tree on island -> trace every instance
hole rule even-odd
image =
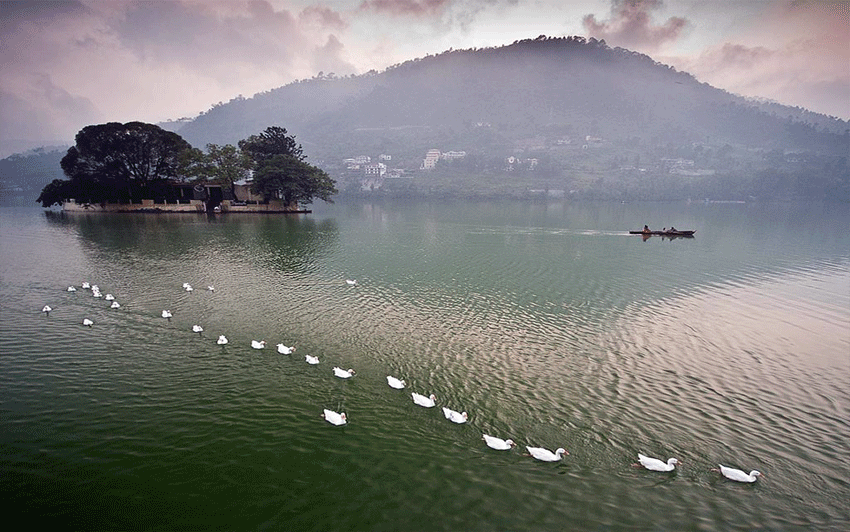
[[[157,126],[140,122],[129,122],[125,124],[114,123],[86,126],[75,137],[76,144],[69,149],[60,164],[69,181],[55,180],[46,186],[36,201],[47,207],[56,204],[62,204],[66,198],[75,198],[78,202],[99,203],[110,201],[128,202],[141,198],[164,194],[163,187],[167,180],[185,176],[186,154],[192,148],[182,137]]]
[[[279,197],[288,206],[311,203],[313,199],[317,198],[329,203],[333,203],[331,196],[337,192],[334,181],[322,170],[292,156],[284,155],[277,155],[261,162],[255,170],[252,188],[253,193],[262,194],[264,198]]]
[[[206,153],[203,158],[203,172],[206,180],[229,188],[234,196],[235,183],[248,177],[252,162],[246,153],[231,144],[221,146],[211,143],[206,146]]]
[[[286,129],[276,126],[266,127],[264,132],[258,135],[253,135],[248,138],[238,142],[239,148],[251,158],[254,162],[258,164],[277,155],[283,155],[290,156],[303,161],[305,158],[301,146],[295,142],[295,137],[288,134]]]
[[[330,178],[326,172],[305,162],[302,147],[295,142],[295,137],[287,134],[287,130],[279,127],[269,127],[259,135],[253,135],[239,142],[239,147],[254,163],[254,174],[252,192],[263,195],[266,200],[275,197],[282,199],[287,206],[312,203],[313,199],[317,198],[329,203],[333,203],[331,196],[337,193],[334,180]]]
[[[110,123],[85,127],[76,135],[76,143],[62,159],[60,165],[68,180],[56,179],[43,188],[37,200],[46,208],[72,197],[79,203],[99,203],[112,202],[137,203],[142,199],[167,199],[175,195],[174,180],[216,183],[234,188],[236,182],[246,177],[252,168],[255,172],[252,191],[263,195],[265,199],[280,198],[289,207],[311,203],[316,197],[332,204],[331,196],[337,193],[334,182],[323,170],[306,163],[301,146],[281,127],[269,127],[263,133],[238,142],[239,146],[207,144],[207,154],[191,146],[178,134],[164,130],[155,125],[138,122]]]

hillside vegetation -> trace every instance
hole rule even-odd
[[[342,78],[330,74],[294,83],[256,96],[220,104],[180,129],[180,134],[196,147],[210,142],[225,144],[272,123],[284,125],[299,138],[308,156],[338,180],[344,191],[373,194],[447,195],[525,195],[564,190],[564,194],[600,198],[673,199],[710,196],[717,199],[850,197],[846,158],[850,144],[847,121],[773,103],[750,101],[700,82],[688,74],[659,63],[644,55],[579,37],[557,38],[541,37],[498,48],[455,50],[399,64],[382,72]],[[387,167],[405,179],[366,180],[362,169],[342,165],[343,158],[366,155],[376,160],[380,153],[393,156]],[[465,159],[439,163],[433,170],[419,170],[428,149],[466,151]],[[512,155],[519,163],[507,163]]]
[[[269,126],[282,126],[296,136],[309,160],[335,178],[342,193],[426,196],[511,196],[558,195],[613,199],[850,199],[847,155],[850,150],[850,125],[843,120],[769,102],[751,101],[711,86],[642,54],[578,37],[555,38],[541,37],[495,48],[456,50],[408,61],[379,72],[341,78],[331,73],[218,105],[176,130],[193,147],[231,144]],[[368,156],[374,164],[385,154],[386,176],[370,178],[363,166],[343,162],[347,157]],[[440,160],[433,169],[421,170],[427,150],[466,152],[464,157]]]

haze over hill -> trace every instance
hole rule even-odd
[[[453,50],[400,64],[383,71],[341,78],[324,74],[245,99],[241,98],[215,107],[179,129],[179,133],[194,146],[234,143],[271,125],[283,126],[296,136],[310,158],[356,188],[363,174],[344,171],[341,160],[363,154],[376,159],[379,154],[391,154],[393,165],[409,177],[419,168],[428,149],[467,153],[464,170],[470,174],[495,173],[503,160],[513,155],[523,162],[534,158],[537,175],[526,181],[525,188],[581,189],[601,171],[657,165],[660,159],[681,158],[695,165],[693,149],[703,154],[762,151],[784,158],[786,153],[807,153],[810,157],[845,157],[848,150],[848,122],[801,109],[744,99],[696,80],[693,76],[659,63],[648,56],[581,37],[551,38],[541,37],[497,48]],[[563,147],[589,147],[598,149],[593,155],[565,153]],[[716,161],[706,161],[711,167],[705,174],[723,170]],[[469,188],[461,184],[450,188],[456,192]]]
[[[510,137],[521,138],[546,129],[605,136],[612,139],[637,137],[646,141],[735,143],[753,147],[794,149],[813,148],[829,149],[820,138],[802,138],[807,134],[822,130],[841,135],[849,125],[846,121],[780,105],[760,105],[699,82],[690,75],[656,62],[647,56],[583,37],[555,38],[540,37],[497,48],[449,51],[396,65],[383,72],[338,78],[331,73],[214,107],[178,130],[195,147],[209,142],[232,143],[267,126],[271,120],[295,132],[306,146],[314,144],[318,154],[337,151],[328,141],[347,137],[353,132],[396,128],[421,129],[421,141],[432,141],[435,129],[466,130],[487,122]],[[796,134],[789,122],[809,124],[817,128]]]
[[[721,199],[850,197],[847,158],[850,142],[848,121],[774,103],[748,100],[716,88],[641,54],[582,37],[550,38],[543,36],[496,48],[451,50],[355,77],[326,74],[216,106],[192,120],[164,125],[202,150],[208,143],[234,144],[271,126],[282,126],[297,137],[310,161],[328,171],[343,192],[418,195],[515,196],[555,192],[595,198],[671,199],[712,197]],[[424,172],[427,151],[436,150],[444,156]]]

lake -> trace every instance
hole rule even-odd
[[[0,482],[8,516],[50,529],[384,531],[605,530],[848,530],[850,517],[850,211],[846,205],[459,202],[342,202],[316,205],[310,215],[71,215],[26,208],[0,208],[0,427]],[[629,236],[644,225],[696,230],[695,239]],[[732,483],[711,470],[720,464],[765,474],[753,484]],[[638,453],[682,462],[671,474],[633,467]],[[526,455],[526,445],[569,451],[560,462],[542,463]],[[484,433],[517,442],[510,451],[493,451],[481,440]],[[347,425],[334,426],[322,419],[323,408],[347,413]],[[120,309],[80,286],[85,280],[115,297]],[[468,413],[468,423],[456,424],[444,418],[441,406]],[[414,405],[411,392],[436,395],[436,409]],[[357,372],[351,380],[334,377],[334,366]],[[389,388],[387,375],[406,380],[405,390]],[[297,349],[288,356],[276,352],[278,342]],[[266,341],[266,349],[252,349],[251,340]]]

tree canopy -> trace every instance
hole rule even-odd
[[[291,155],[275,155],[268,159],[263,160],[255,170],[252,191],[261,194],[267,199],[271,197],[279,197],[287,206],[295,203],[308,204],[317,198],[329,203],[333,203],[331,196],[337,193],[334,181],[322,170],[306,163]]]
[[[239,141],[239,148],[249,156],[257,164],[269,159],[278,155],[285,155],[290,156],[298,160],[304,160],[303,151],[301,146],[295,142],[295,137],[287,134],[287,130],[284,128],[273,126],[267,128],[264,132],[258,135],[252,135],[247,139]]]
[[[252,164],[251,160],[245,152],[230,144],[222,146],[215,144],[207,144],[206,148],[207,152],[204,158],[204,174],[206,179],[215,183],[228,186],[232,189],[236,182],[248,177],[248,171]]]
[[[176,133],[164,130],[156,125],[139,122],[130,122],[125,124],[115,123],[88,126],[82,129],[75,138],[76,144],[70,148],[61,165],[66,175],[71,178],[82,175],[94,176],[123,181],[136,180],[141,183],[167,178],[177,178],[180,165],[180,153],[192,147]]]
[[[269,127],[262,133],[238,142],[239,146],[207,144],[207,154],[192,147],[179,135],[150,124],[131,122],[126,124],[110,123],[85,127],[76,135],[76,144],[69,149],[60,164],[68,180],[57,179],[45,186],[37,200],[45,207],[63,203],[68,197],[87,203],[120,202],[137,202],[143,199],[169,199],[175,192],[170,180],[213,182],[233,188],[235,183],[249,175],[249,170],[255,170],[252,190],[263,195],[266,200],[274,198],[282,199],[288,207],[311,203],[315,197],[331,203],[331,196],[337,193],[334,182],[324,171],[305,162],[302,148],[283,127]]]
[[[334,181],[324,171],[305,162],[302,147],[295,142],[295,137],[287,134],[287,129],[275,126],[267,128],[261,135],[253,135],[239,143],[240,149],[253,161],[255,174],[252,186],[252,191],[263,195],[265,199],[276,197],[282,199],[287,206],[295,203],[310,204],[315,197],[332,204],[331,196],[337,193]]]
[[[164,130],[157,126],[140,122],[114,123],[86,126],[76,136],[75,143],[61,160],[60,165],[70,181],[63,184],[60,180],[56,180],[45,188],[37,200],[45,207],[55,204],[61,204],[66,198],[73,197],[79,201],[93,202],[114,201],[128,201],[146,195],[145,189],[153,183],[183,176],[187,159],[185,153],[192,148],[182,137],[175,133]]]

